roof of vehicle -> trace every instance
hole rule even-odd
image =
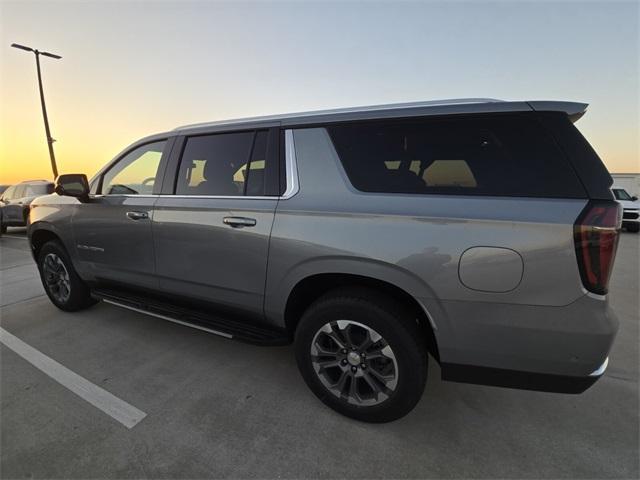
[[[209,130],[213,127],[217,130],[231,129],[240,126],[250,128],[276,126],[290,126],[319,124],[327,122],[333,122],[433,115],[530,111],[556,111],[565,112],[573,122],[577,121],[586,111],[588,104],[584,103],[559,101],[506,101],[489,98],[462,98],[430,101],[354,107],[294,113],[226,120],[193,124],[179,127],[173,131],[180,133],[197,133],[202,130]]]
[[[50,183],[54,183],[53,182],[49,180],[40,179],[37,179],[33,180],[26,180],[18,183],[21,184],[27,184],[25,183],[37,184],[46,183],[46,184]]]

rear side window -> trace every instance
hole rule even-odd
[[[34,196],[45,195],[53,193],[54,189],[54,184],[32,184],[26,186],[25,196]]]
[[[187,138],[181,159],[176,188],[176,194],[181,195],[225,196],[263,196],[265,191],[265,177],[267,142],[267,131],[250,132],[224,133],[191,137]]]
[[[366,192],[429,194],[478,195],[584,198],[586,194],[574,171],[547,131],[532,117],[521,115],[464,118],[429,119],[337,125],[327,128],[350,181],[356,189]]]
[[[21,185],[17,185],[15,191],[13,195],[13,198],[23,198],[25,195],[25,185],[23,184],[19,184]]]

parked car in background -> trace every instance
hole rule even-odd
[[[584,114],[587,105],[568,102],[504,102],[493,100],[458,100],[314,112],[186,126],[134,142],[89,181],[81,174],[59,176],[54,194],[36,199],[30,213],[29,240],[47,296],[59,308],[70,312],[86,308],[98,300],[225,337],[263,344],[294,342],[297,364],[304,380],[319,399],[342,414],[364,421],[385,422],[404,416],[418,403],[426,383],[428,352],[439,363],[443,380],[568,393],[581,393],[604,374],[618,321],[608,305],[607,292],[621,224],[621,208],[611,193],[612,180],[601,160],[573,124]]]
[[[624,188],[613,185],[612,191],[616,200],[622,205],[623,211],[623,217],[622,226],[630,232],[637,233],[640,231],[640,204],[637,197],[630,195]]]
[[[46,180],[32,180],[22,182],[18,184],[10,186],[4,191],[0,197],[0,232],[5,233],[8,226],[26,226],[28,221],[28,217],[30,206],[32,201],[39,196],[51,194],[54,190],[54,183]]]

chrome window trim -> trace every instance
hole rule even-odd
[[[162,195],[152,194],[90,194],[90,198],[116,197],[120,197],[143,198],[156,198]]]
[[[233,199],[262,200],[277,200],[281,197],[275,196],[220,196],[210,195],[212,196],[204,195],[180,195],[166,194],[164,195],[157,195],[160,197],[181,198],[190,199],[188,198],[205,199]]]
[[[92,198],[111,197],[149,198],[173,198],[196,199],[231,199],[238,200],[236,199],[259,200],[278,200],[283,197],[273,196],[226,196],[204,195],[185,195],[163,194],[145,194],[141,195],[133,194],[96,194],[91,196]]]
[[[291,198],[297,194],[299,190],[299,180],[298,176],[294,137],[292,128],[285,130],[285,158],[286,180],[286,189],[280,199],[285,200]]]

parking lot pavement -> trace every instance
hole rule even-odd
[[[623,233],[612,281],[611,300],[621,322],[606,375],[583,395],[550,394],[441,382],[439,368],[432,360],[425,395],[415,410],[402,420],[382,425],[363,424],[343,417],[323,406],[307,389],[297,371],[291,347],[257,347],[239,343],[101,303],[84,312],[73,314],[58,311],[43,294],[22,231],[11,232],[0,240],[2,300],[0,327],[86,380],[147,414],[131,429],[58,383],[5,345],[1,345],[0,477],[5,478],[201,478],[205,477],[306,478],[366,477],[370,478],[489,477],[638,478],[639,424],[638,357],[638,267],[640,236]]]
[[[45,295],[39,278],[36,266],[29,252],[26,236],[26,228],[10,228],[8,233],[1,237],[2,241],[0,248],[0,267],[2,277],[0,295],[0,306],[4,306],[39,296]]]

